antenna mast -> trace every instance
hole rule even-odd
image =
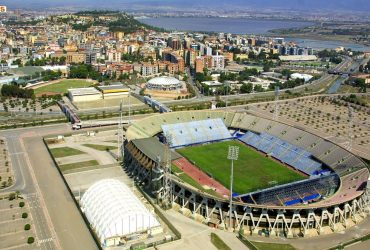
[[[280,90],[279,86],[275,86],[275,109],[273,115],[273,120],[278,120],[279,116],[279,96]]]

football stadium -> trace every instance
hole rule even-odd
[[[169,199],[173,208],[184,214],[212,227],[231,230],[237,230],[245,234],[269,236],[308,237],[344,230],[362,221],[368,214],[368,187],[369,171],[364,161],[344,148],[301,128],[291,126],[281,121],[271,120],[244,113],[217,111],[186,111],[165,113],[145,118],[135,122],[127,128],[124,146],[124,166],[131,176],[153,196],[162,199]],[[228,156],[229,147],[238,149],[238,154],[232,157]],[[233,183],[231,191],[231,158],[233,158]]]

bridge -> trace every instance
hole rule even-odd
[[[171,109],[166,106],[158,101],[155,100],[147,96],[144,96],[144,103],[159,111],[160,113],[171,112]]]
[[[337,75],[346,76],[350,76],[353,72],[344,71],[336,70],[328,70],[328,74]]]
[[[71,122],[73,130],[74,129],[80,129],[82,126],[82,122],[75,112],[71,109],[68,105],[61,101],[58,101],[57,103],[60,108],[61,108],[62,112],[66,115],[67,119]]]

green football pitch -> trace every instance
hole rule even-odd
[[[62,94],[67,93],[67,90],[71,88],[75,88],[90,87],[93,83],[85,80],[73,79],[65,79],[58,82],[40,87],[35,89],[34,91],[36,95],[41,95],[39,94],[47,93]]]
[[[231,164],[227,157],[229,145],[235,146],[239,146],[239,156],[238,160],[234,161],[234,182],[233,191],[240,194],[246,193],[274,186],[305,179],[304,176],[273,160],[248,147],[243,144],[236,141],[225,141],[215,143],[178,149],[177,151],[195,165],[226,187],[229,188],[230,180],[230,169]]]

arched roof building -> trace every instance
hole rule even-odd
[[[132,234],[144,232],[152,228],[158,227],[161,225],[158,221],[132,192],[128,187],[118,180],[112,179],[104,179],[93,184],[84,194],[80,202],[81,207],[92,227],[101,241],[102,245],[113,245],[108,243],[109,239],[115,238],[115,239]]]
[[[182,88],[182,83],[177,79],[173,77],[161,76],[163,77],[157,77],[152,79],[147,82],[146,87],[146,88],[156,90],[177,90]]]

